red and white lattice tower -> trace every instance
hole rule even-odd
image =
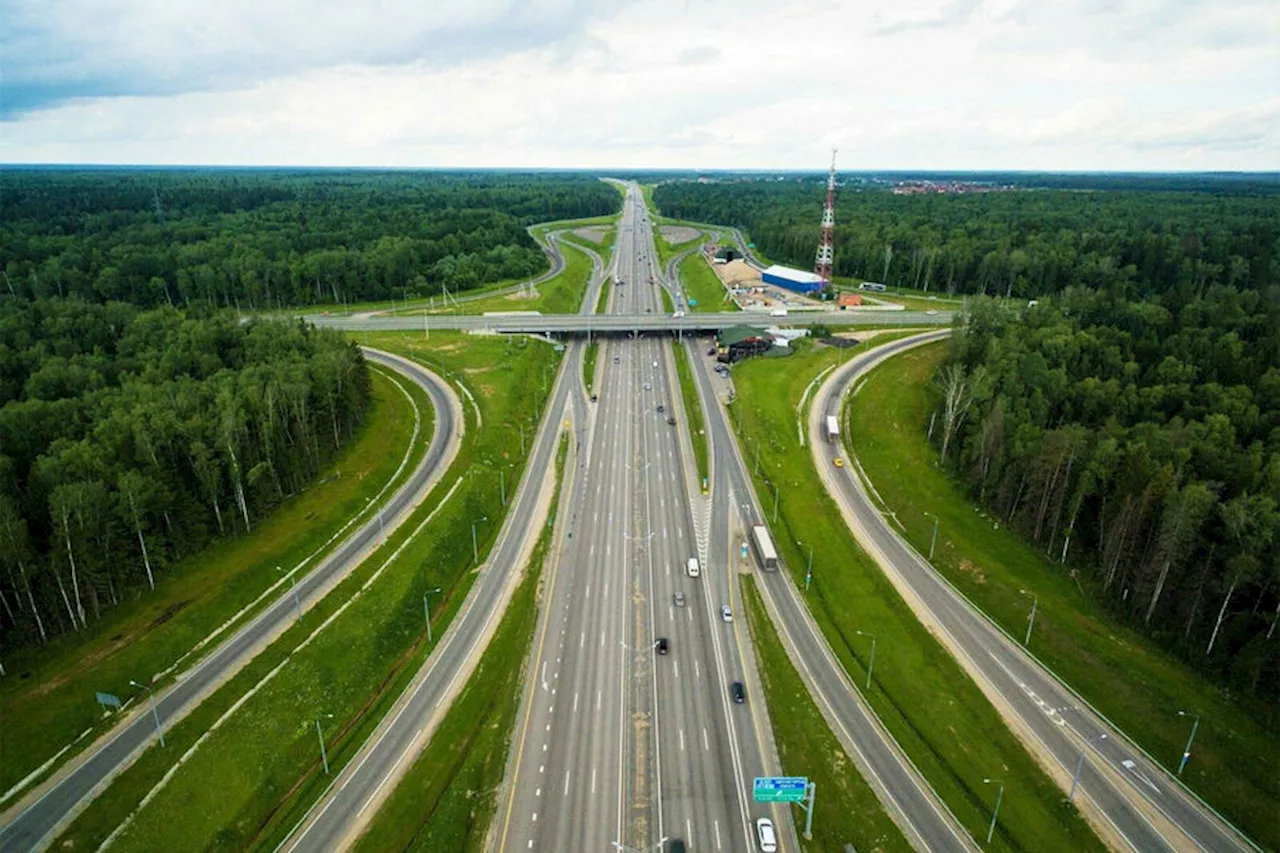
[[[836,149],[832,149],[832,158],[827,187],[827,196],[822,218],[820,241],[816,256],[814,272],[824,280],[824,286],[829,286],[831,281],[833,256],[833,236],[835,219],[834,208],[836,182],[835,161]]]

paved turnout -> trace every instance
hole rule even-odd
[[[181,679],[156,694],[155,706],[164,728],[178,721],[296,619],[297,608],[308,609],[361,562],[379,541],[382,525],[394,530],[437,481],[458,447],[460,405],[449,387],[424,368],[393,355],[365,349],[366,359],[392,369],[426,389],[436,412],[436,427],[428,450],[419,466],[385,504],[381,523],[376,514],[356,529],[313,569],[298,579],[295,592],[282,587],[276,600],[182,675]],[[0,830],[0,852],[41,849],[51,843],[55,833],[118,774],[130,765],[156,735],[151,713],[134,713],[42,788],[4,816],[6,823]]]
[[[506,797],[499,808],[493,841],[498,850],[610,851],[616,843],[646,849],[665,837],[685,839],[692,850],[751,850],[749,821],[768,812],[750,802],[751,779],[765,771],[768,748],[753,710],[764,705],[740,652],[746,626],[722,621],[719,606],[731,601],[727,562],[705,564],[702,578],[688,578],[685,567],[690,556],[707,556],[706,538],[696,535],[679,429],[667,422],[680,396],[668,345],[664,339],[642,337],[602,342],[599,401],[590,405],[583,466],[570,490],[567,546],[556,572],[549,577],[544,610],[536,633],[526,696],[517,723]],[[614,313],[650,314],[663,310],[649,276],[656,273],[652,237],[638,189],[630,186],[621,220],[615,257]],[[731,681],[748,682],[747,703],[735,706],[728,698]],[[653,647],[659,637],[667,638],[670,654],[658,655]],[[684,606],[675,605],[675,592],[684,593]]]
[[[851,512],[858,538],[900,588],[913,608],[926,611],[942,628],[961,661],[980,684],[1000,697],[997,707],[1039,743],[1040,751],[1051,756],[1057,780],[1068,786],[1078,766],[1082,769],[1076,796],[1114,836],[1113,843],[1141,851],[1181,850],[1246,851],[1257,847],[1186,790],[1164,769],[1158,766],[965,599],[892,529],[872,504],[854,472],[831,465],[821,437],[826,415],[839,415],[842,396],[857,379],[885,359],[908,348],[945,336],[948,332],[933,332],[885,345],[859,357],[833,373],[816,395],[808,428],[820,472],[848,518]]]

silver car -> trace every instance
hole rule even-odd
[[[721,620],[727,623],[733,621],[733,618],[730,606],[726,604],[721,606]]]
[[[673,597],[675,606],[680,607],[684,607],[686,602],[685,593],[681,591],[675,592]]]

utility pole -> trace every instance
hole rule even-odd
[[[488,520],[487,517],[482,517],[476,521],[472,521],[471,528],[473,547],[473,560],[477,566],[479,565],[478,552],[478,543],[476,530],[477,524]]]
[[[996,824],[998,815],[1002,801],[1004,786],[1003,780],[995,780],[984,777],[983,782],[987,784],[999,784],[999,789],[995,805],[986,838],[988,844],[991,842]]]
[[[808,591],[810,586],[812,575],[813,549],[812,545],[797,541],[797,544],[805,546],[808,550],[808,555],[805,580],[805,591]]]
[[[329,764],[327,758],[327,752],[321,722],[321,718],[333,719],[333,714],[318,715],[315,719],[315,724],[318,737],[325,775],[329,775],[330,771]]]
[[[296,569],[289,572],[287,576],[289,577],[293,594],[297,616],[297,619],[300,620],[302,616],[300,601],[296,585],[295,575]],[[276,571],[283,573],[284,571],[281,566],[276,566]]]
[[[867,637],[871,640],[871,647],[867,674],[866,689],[870,689],[873,675],[877,638],[875,635],[859,630],[855,630],[856,635]]]
[[[934,522],[933,531],[929,553],[929,562],[933,561],[938,531],[939,520],[936,514],[934,516]]]

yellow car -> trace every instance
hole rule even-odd
[[[834,463],[835,467],[840,468],[844,468],[844,463],[842,457],[834,457]]]

